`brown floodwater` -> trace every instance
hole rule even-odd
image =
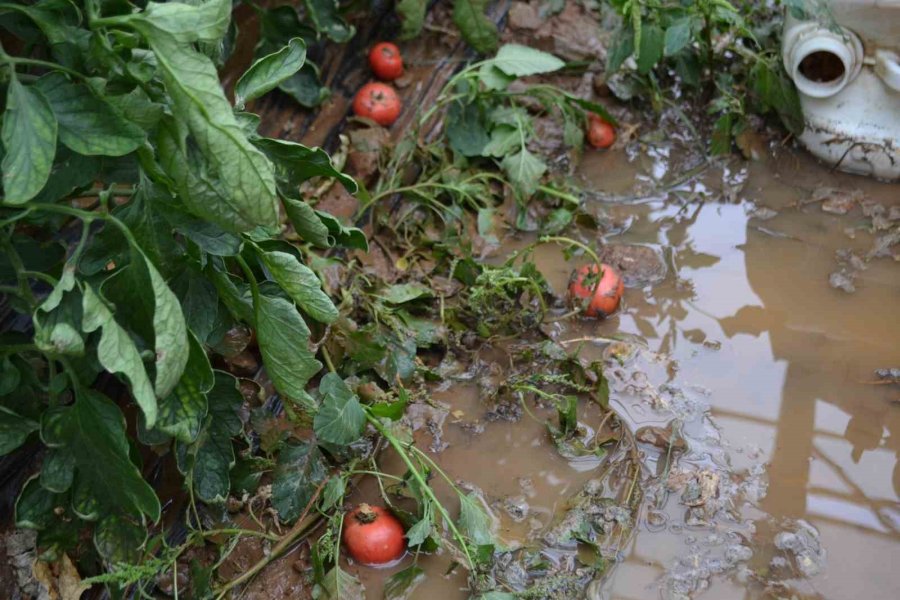
[[[646,244],[661,252],[669,271],[655,286],[627,289],[621,311],[604,322],[563,322],[550,328],[559,343],[599,358],[608,339],[627,335],[647,355],[639,373],[612,374],[612,404],[631,428],[676,422],[691,448],[676,466],[712,469],[743,483],[730,519],[716,518],[711,525],[690,523],[676,493],[654,500],[657,518],[651,528],[644,505],[635,533],[599,597],[617,600],[694,597],[721,599],[780,597],[884,600],[900,597],[900,392],[895,385],[873,385],[875,368],[900,367],[900,265],[890,257],[875,258],[856,276],[854,294],[830,287],[829,276],[839,268],[835,252],[847,248],[864,257],[875,239],[858,205],[844,216],[825,212],[809,197],[822,186],[861,191],[866,199],[900,210],[900,187],[827,170],[802,153],[781,149],[763,162],[731,161],[713,165],[684,182],[679,174],[692,169],[661,149],[626,155],[623,151],[587,155],[580,171],[594,195],[588,210],[626,231],[596,238],[596,242]],[[434,394],[434,400],[450,408],[443,425],[445,449],[432,455],[445,471],[477,485],[497,508],[509,499],[528,505],[528,518],[518,523],[498,509],[500,538],[511,548],[537,538],[566,500],[592,477],[592,465],[569,463],[556,453],[543,424],[525,415],[519,422],[486,422],[475,382],[460,381]],[[808,575],[774,576],[784,533],[798,530],[807,522],[825,554],[815,552]],[[464,573],[443,574],[451,560],[446,554],[418,559],[429,575],[410,598],[435,599],[467,598]],[[538,266],[559,293],[563,291],[572,266],[555,246],[545,246],[535,255]],[[384,577],[410,564],[410,558],[388,571],[349,567],[361,576],[369,598],[381,598]],[[726,546],[737,541],[751,550],[752,559],[720,567]],[[657,390],[676,385],[685,402],[663,403]],[[653,473],[656,456],[646,453],[647,471]],[[377,494],[370,481],[362,494]],[[385,467],[401,470],[387,457]],[[526,243],[513,240],[505,250]]]

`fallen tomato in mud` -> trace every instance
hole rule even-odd
[[[624,289],[623,279],[617,271],[607,264],[602,264],[600,274],[596,264],[582,266],[574,272],[569,284],[569,295],[574,304],[583,306],[585,300],[591,299],[584,308],[584,315],[591,318],[606,317],[612,313],[618,308]]]
[[[589,144],[593,147],[599,149],[609,148],[615,142],[616,136],[614,127],[602,118],[594,113],[588,113],[587,138]]]
[[[342,536],[343,541],[353,559],[362,564],[374,566],[390,563],[400,558],[406,550],[403,527],[399,520],[384,508],[363,503],[345,517]]]
[[[401,101],[395,90],[387,84],[373,82],[364,85],[357,93],[353,102],[353,111],[357,116],[370,119],[380,125],[387,127],[394,123],[401,111]]]
[[[395,44],[388,42],[382,42],[375,45],[371,50],[368,56],[369,63],[372,70],[376,77],[384,81],[391,81],[400,77],[403,73],[403,63],[399,48]]]

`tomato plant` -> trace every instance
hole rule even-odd
[[[17,325],[3,335],[0,347],[0,453],[43,447],[43,470],[25,484],[16,504],[16,524],[38,530],[38,545],[47,557],[73,550],[92,531],[97,553],[108,564],[139,559],[147,527],[160,521],[161,502],[141,471],[139,443],[170,451],[193,499],[220,504],[231,492],[230,473],[237,460],[231,439],[245,430],[238,413],[244,401],[235,376],[213,367],[232,351],[231,331],[252,326],[266,370],[281,398],[303,410],[326,415],[336,401],[305,390],[322,365],[310,345],[312,332],[338,319],[338,311],[309,264],[310,249],[341,245],[366,248],[363,234],[310,207],[298,194],[299,185],[314,177],[331,178],[354,193],[357,183],[334,167],[324,150],[257,134],[257,115],[237,111],[226,98],[215,68],[230,34],[231,1],[148,3],[145,9],[132,11],[90,0],[80,4],[42,0],[34,4],[6,4],[0,7],[7,30],[23,36],[18,42],[5,35],[0,64],[5,107],[2,113],[2,201],[0,205],[0,288]],[[297,37],[255,61],[236,84],[239,107],[289,80],[304,68],[305,42]],[[284,213],[306,247],[275,239]],[[325,427],[322,440],[344,438]],[[288,520],[294,507],[281,503]]]

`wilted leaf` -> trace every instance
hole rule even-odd
[[[275,387],[281,394],[298,401],[303,401],[309,398],[304,388],[310,378],[320,370],[322,365],[315,357],[308,347],[310,335],[309,329],[292,303],[282,298],[259,295],[259,304],[255,308],[258,341],[263,361]]]
[[[275,251],[273,252],[260,252],[260,257],[274,279],[305,312],[318,321],[325,323],[332,323],[338,318],[338,311],[331,300],[321,287],[321,283],[313,271],[301,263],[294,255],[285,252]]]
[[[322,378],[319,388],[322,399],[320,407],[314,419],[313,427],[318,438],[332,444],[346,445],[358,439],[362,434],[366,418],[358,399],[340,377],[333,373],[328,373]]]
[[[484,15],[487,5],[487,0],[455,0],[452,15],[453,21],[459,29],[463,37],[470,46],[479,52],[485,54],[492,52],[497,46],[499,35],[495,24]]]
[[[280,452],[273,476],[272,495],[272,504],[282,520],[291,521],[297,519],[307,506],[316,490],[326,476],[326,467],[321,453],[316,445],[306,442],[288,442]]]
[[[101,329],[101,335],[97,350],[97,355],[101,365],[110,372],[123,374],[130,382],[133,396],[143,412],[148,427],[153,427],[157,417],[157,402],[156,397],[137,348],[128,333],[118,324],[110,310],[89,285],[85,284],[83,300],[83,330],[88,333]]]
[[[564,62],[553,55],[530,47],[517,44],[506,44],[499,49],[495,58],[491,61],[492,65],[508,75],[520,77],[556,71],[565,66]]]
[[[406,40],[418,36],[422,29],[427,8],[428,3],[424,0],[398,0],[395,9],[401,22],[401,28],[400,39]]]

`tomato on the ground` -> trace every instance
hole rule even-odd
[[[588,113],[587,136],[588,143],[595,148],[601,149],[608,148],[613,145],[616,139],[615,129],[611,124],[595,113]]]
[[[363,503],[347,515],[344,519],[342,538],[353,560],[366,565],[382,565],[393,562],[404,555],[406,548],[403,526],[397,518],[384,508]]]
[[[382,42],[375,45],[370,51],[368,58],[371,69],[378,78],[385,81],[391,81],[400,77],[403,73],[403,63],[399,48],[395,44],[388,42]]]
[[[572,302],[577,306],[584,306],[584,316],[595,318],[599,317],[604,318],[608,316],[618,308],[624,289],[623,279],[617,271],[607,264],[601,264],[602,273],[598,274],[598,268],[596,264],[589,264],[579,268],[574,272],[569,284],[569,292]]]
[[[401,111],[401,101],[396,91],[390,86],[383,83],[371,82],[364,85],[357,93],[353,102],[353,111],[358,116],[370,119],[382,126],[388,127],[395,122]]]

